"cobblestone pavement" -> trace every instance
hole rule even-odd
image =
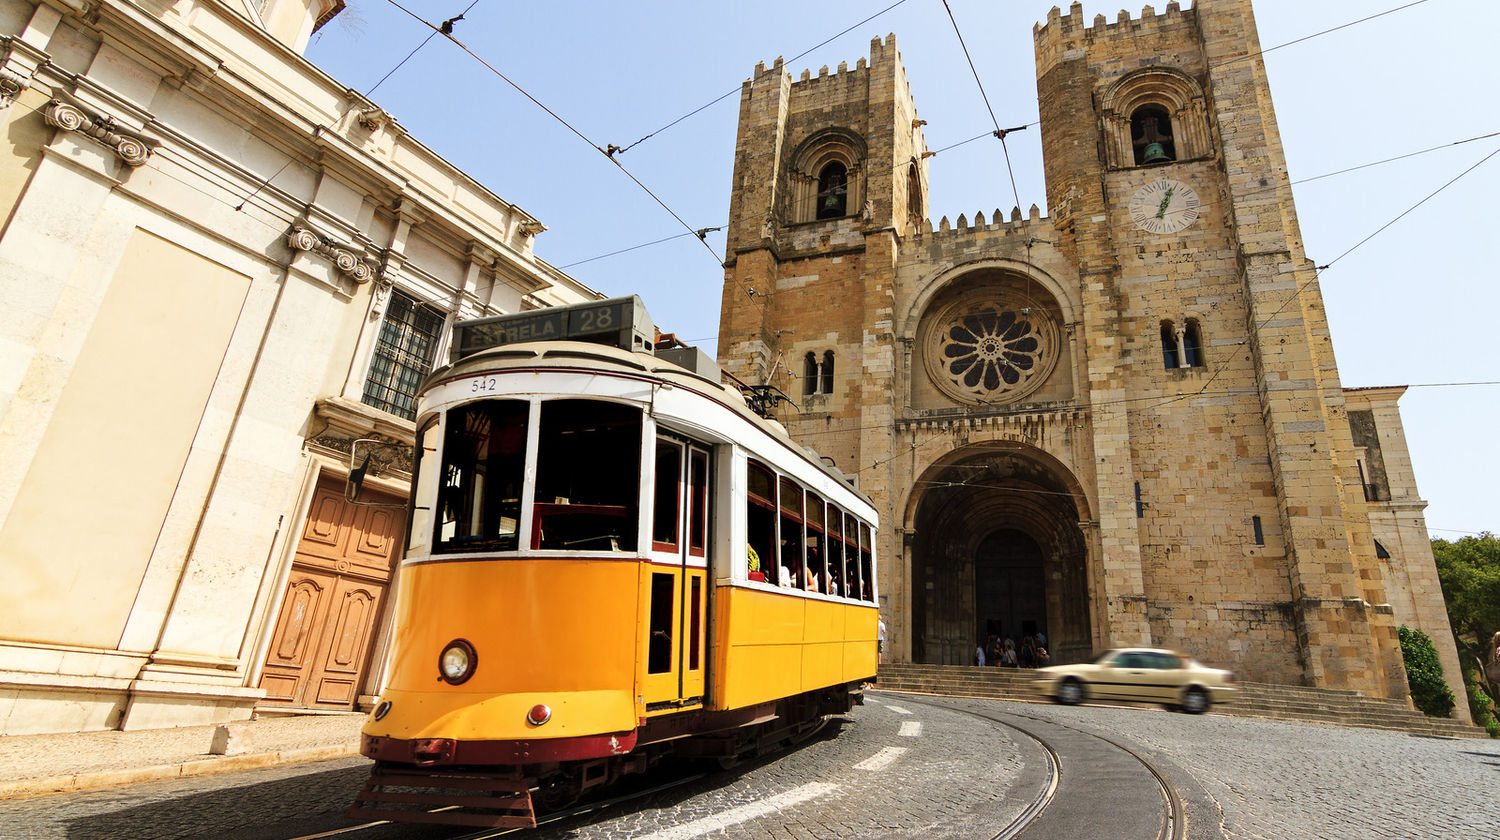
[[[1060,707],[999,701],[943,700],[881,692],[850,715],[837,732],[825,732],[800,748],[725,772],[716,770],[679,787],[522,835],[549,840],[652,840],[796,838],[989,838],[1011,821],[1035,795],[1046,765],[1034,743],[1004,726],[961,713],[963,709],[1044,720],[1103,735],[1141,752],[1176,782],[1192,787],[1199,803],[1190,820],[1194,838],[1220,836],[1242,840],[1406,838],[1500,838],[1500,742],[1420,738],[1397,733],[1207,715],[1195,717],[1146,708]],[[279,840],[352,826],[339,815],[364,780],[369,765],[360,758],[0,802],[0,839],[199,838],[222,840]],[[466,832],[442,827],[384,826],[340,835],[340,840],[440,840]],[[1109,837],[1107,821],[1099,821],[1099,837]]]
[[[963,701],[955,706],[996,710],[1058,722],[1099,733],[1173,763],[1191,775],[1219,806],[1224,836],[1238,840],[1357,840],[1389,838],[1447,840],[1500,837],[1500,741],[1431,738],[1376,730],[1209,715],[1191,716],[1150,708],[1064,707],[991,701]]]
[[[540,837],[585,840],[684,840],[689,837],[742,838],[990,838],[1017,816],[1036,793],[1044,767],[1041,750],[1003,726],[951,711],[905,703],[896,695],[872,699],[840,731],[732,775],[715,773],[700,786],[626,815],[543,832]]]

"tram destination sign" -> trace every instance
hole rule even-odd
[[[639,296],[630,296],[461,322],[455,324],[452,361],[491,348],[515,343],[556,340],[571,340],[603,344],[629,350],[651,351],[655,336],[655,328]]]

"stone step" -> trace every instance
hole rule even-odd
[[[1260,683],[1240,683],[1235,701],[1215,707],[1221,713],[1256,718],[1313,722],[1397,731],[1444,737],[1487,737],[1483,730],[1454,720],[1427,717],[1411,708],[1405,700],[1367,697],[1356,691]],[[952,696],[979,697],[1036,702],[1047,700],[1035,688],[1036,672],[1024,669],[965,666],[883,665],[879,670],[878,685],[885,689]]]

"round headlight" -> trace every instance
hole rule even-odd
[[[390,711],[393,704],[389,701],[382,701],[374,708],[373,717],[375,721],[381,721]]]
[[[463,683],[472,675],[477,664],[477,657],[473,646],[467,640],[457,639],[448,644],[440,654],[439,667],[441,679],[451,684],[456,685]]]

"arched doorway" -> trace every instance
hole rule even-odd
[[[1089,520],[1088,503],[1071,474],[1049,454],[1022,444],[998,443],[967,447],[948,456],[917,481],[912,521],[912,661],[929,664],[972,664],[975,648],[991,634],[1020,641],[1023,635],[1045,633],[1054,664],[1086,660],[1093,652],[1087,555],[1089,547],[1079,523]]]

